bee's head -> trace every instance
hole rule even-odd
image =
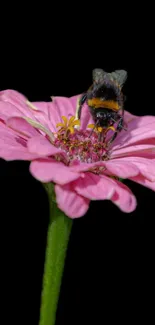
[[[109,117],[107,113],[102,110],[102,111],[97,112],[95,117],[95,121],[98,126],[100,126],[105,127],[107,124],[109,120]]]
[[[107,119],[107,115],[104,111],[100,111],[96,113],[96,119],[98,120],[102,120],[100,119],[104,120]]]
[[[111,121],[112,121],[111,119],[113,116],[112,117],[113,113],[109,110],[107,110],[103,109],[105,110],[98,110],[100,111],[96,112],[95,117],[95,122],[98,126],[107,127],[105,126],[111,125]]]

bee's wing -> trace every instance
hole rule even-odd
[[[92,73],[93,81],[93,82],[98,83],[102,81],[104,79],[105,73],[102,69],[97,69],[99,68],[95,69],[94,69]]]
[[[102,82],[108,78],[112,80],[118,81],[117,82],[121,88],[125,82],[127,78],[127,72],[124,70],[115,70],[114,72],[110,73],[108,73],[101,69],[94,69],[92,73],[93,78],[93,82],[97,83],[101,83]]]
[[[115,71],[111,73],[111,76],[114,81],[115,79],[121,88],[124,84],[127,78],[127,72],[124,70],[115,70]]]

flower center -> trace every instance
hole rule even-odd
[[[53,144],[58,148],[64,150],[67,155],[67,164],[75,160],[78,160],[82,162],[89,163],[106,160],[108,159],[108,156],[105,141],[99,141],[99,133],[101,133],[101,129],[94,128],[93,132],[88,130],[80,130],[74,127],[80,125],[80,121],[75,119],[75,117],[71,117],[69,122],[66,117],[62,117],[63,122],[56,125],[60,128],[57,133]]]

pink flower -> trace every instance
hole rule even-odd
[[[75,218],[83,216],[86,212],[89,206],[90,200],[110,200],[115,204],[123,211],[128,213],[132,211],[136,208],[136,199],[132,192],[126,185],[119,181],[119,178],[128,179],[143,185],[155,191],[155,116],[147,116],[137,117],[125,111],[125,121],[127,125],[127,131],[122,130],[110,147],[110,151],[106,152],[104,144],[98,141],[98,135],[95,131],[89,136],[91,131],[87,126],[93,122],[86,104],[82,112],[81,125],[78,129],[79,122],[75,118],[76,107],[79,96],[75,96],[70,98],[59,97],[55,97],[52,102],[39,102],[31,103],[21,94],[12,90],[0,91],[0,157],[6,160],[30,160],[30,172],[35,178],[44,183],[49,182],[54,182],[57,203],[60,209],[64,211],[68,217]],[[107,139],[113,131],[111,129],[107,135]]]

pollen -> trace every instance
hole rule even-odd
[[[86,127],[91,128],[95,131],[101,133],[103,130],[103,128],[94,124],[90,124]]]
[[[114,128],[116,127],[110,126],[106,128],[101,127],[94,124],[90,124],[86,127],[93,129],[91,130],[99,134],[100,135],[102,134],[100,133],[102,133],[104,137],[105,137],[109,130],[111,130],[115,132],[116,129]],[[98,137],[100,138],[100,136]]]

